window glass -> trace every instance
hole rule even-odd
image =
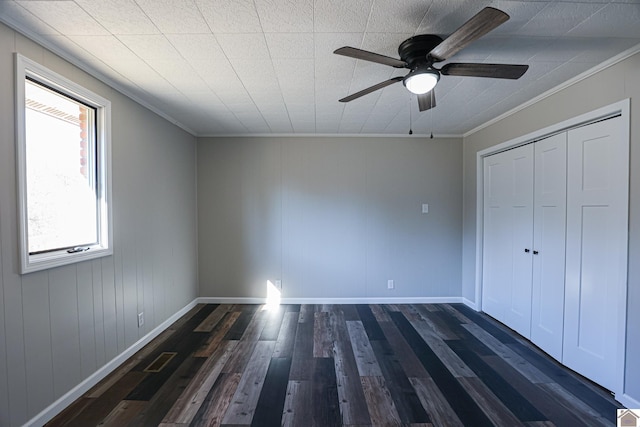
[[[27,167],[28,250],[31,254],[97,243],[97,207],[95,177],[95,109],[73,99],[51,90],[31,80],[25,80],[25,127]]]

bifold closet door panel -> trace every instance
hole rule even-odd
[[[626,295],[628,209],[628,169],[629,141],[625,140],[622,119],[618,117],[572,130],[568,134],[567,240],[564,346],[562,363],[611,390],[622,390],[618,374],[623,358],[625,331],[624,307]]]
[[[484,202],[483,295],[483,311],[489,314],[529,338],[530,330],[531,304],[531,252],[533,233],[533,145],[526,145],[484,158]]]
[[[566,210],[567,133],[566,132],[535,142],[534,226],[532,296],[531,340],[542,349],[557,360],[562,360],[564,303]]]

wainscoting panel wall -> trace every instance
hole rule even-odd
[[[18,426],[26,422],[197,297],[196,262],[195,138],[0,23],[0,180],[0,426]],[[65,76],[112,101],[112,131],[114,256],[20,276],[18,272],[14,130],[14,50]],[[136,314],[144,310],[145,326],[138,328]]]

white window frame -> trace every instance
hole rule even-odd
[[[20,273],[24,274],[106,256],[113,255],[113,248],[111,180],[111,102],[45,67],[21,55],[15,53],[15,100],[17,181],[19,246],[20,256]],[[69,253],[66,249],[35,254],[29,254],[28,229],[26,162],[25,93],[25,81],[27,77],[43,84],[80,101],[96,109],[96,187],[98,205],[97,214],[97,243],[83,247],[84,251]]]

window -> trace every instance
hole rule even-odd
[[[24,57],[16,53],[16,101],[17,157],[21,272],[26,273],[112,254],[112,243],[110,198],[110,102]]]

